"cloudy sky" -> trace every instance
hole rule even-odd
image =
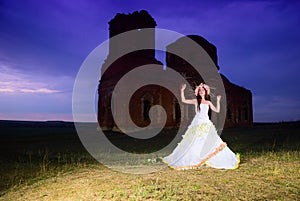
[[[82,63],[92,50],[108,38],[108,22],[118,13],[131,13],[137,10],[146,9],[157,22],[157,27],[171,30],[184,34],[196,34],[204,37],[218,47],[218,52],[220,71],[234,83],[251,90],[253,95],[254,122],[263,122],[300,120],[300,86],[299,82],[300,62],[300,3],[296,1],[259,0],[239,1],[217,1],[183,0],[82,0],[51,0],[47,1],[33,0],[0,0],[0,119],[31,120],[57,120],[72,121],[72,93],[74,81]]]

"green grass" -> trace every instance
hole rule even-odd
[[[1,134],[0,149],[0,200],[296,200],[300,198],[300,129],[299,122],[280,124],[260,124],[250,128],[233,128],[225,129],[221,137],[229,146],[232,150],[241,154],[241,164],[237,170],[218,170],[210,168],[204,168],[199,170],[177,171],[168,168],[149,174],[140,175],[120,173],[109,169],[100,164],[87,153],[78,138],[72,125],[67,123],[50,123],[0,122],[1,131],[6,134]],[[118,140],[128,147],[132,141],[122,138]],[[163,137],[155,143],[163,143],[168,140]],[[152,164],[144,163],[145,167]],[[167,132],[177,132],[168,130]]]

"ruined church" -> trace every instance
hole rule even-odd
[[[163,63],[155,58],[155,31],[150,31],[144,32],[142,28],[155,28],[157,24],[151,15],[147,11],[143,10],[127,14],[122,14],[118,13],[109,23],[109,36],[110,38],[121,33],[135,29],[139,30],[137,37],[129,41],[122,43],[109,41],[109,53],[101,69],[106,69],[105,72],[101,72],[102,76],[98,88],[98,122],[102,130],[111,130],[117,128],[113,117],[112,110],[113,105],[112,100],[114,88],[123,75],[135,68],[143,65],[152,64],[161,65],[163,69]],[[149,114],[149,110],[152,105],[160,105],[165,109],[167,116],[165,128],[175,128],[179,127],[181,123],[190,121],[193,116],[188,114],[194,112],[190,109],[180,109],[179,101],[167,88],[157,85],[146,85],[135,92],[130,100],[129,109],[131,120],[138,126],[143,127],[149,125],[150,121]],[[220,74],[225,89],[227,104],[225,123],[224,127],[247,126],[252,126],[253,122],[252,97],[251,91],[235,84],[231,82],[224,75]],[[181,38],[166,47],[166,65],[179,73],[186,78],[187,82],[192,86],[199,84],[199,80],[203,80],[191,65],[178,56],[168,52],[168,49],[180,44],[184,38]],[[200,45],[208,54],[219,71],[217,52],[217,48],[203,37],[196,35],[188,35],[188,37]],[[140,43],[147,43],[147,46],[154,48],[131,52],[116,59],[113,54],[125,45],[137,45]],[[121,124],[126,125],[129,117],[123,118]],[[158,117],[157,121],[161,120]]]

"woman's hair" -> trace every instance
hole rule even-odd
[[[196,94],[197,104],[197,111],[200,111],[200,106],[202,98],[199,94],[199,90],[197,96]],[[205,98],[204,96],[205,100],[209,100],[210,102],[210,96],[207,92],[207,88],[206,90],[203,86],[203,88],[205,91]]]

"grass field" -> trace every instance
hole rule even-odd
[[[233,151],[241,153],[241,163],[239,168],[235,170],[218,170],[210,168],[204,168],[197,170],[177,171],[166,167],[159,171],[149,174],[127,174],[111,170],[100,164],[87,153],[78,138],[72,123],[58,122],[24,122],[0,121],[1,134],[0,139],[0,200],[143,200],[300,200],[300,122],[269,124],[258,124],[250,128],[235,128],[225,129],[221,137]],[[163,138],[156,143],[162,143],[167,139]],[[126,139],[122,139],[121,143],[128,143]],[[143,168],[153,165],[146,163]],[[168,133],[176,132],[168,130]]]

